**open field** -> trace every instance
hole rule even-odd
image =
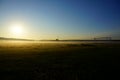
[[[64,42],[46,42],[22,41],[1,41],[0,44],[0,80],[102,80],[115,79],[119,78],[119,74],[120,62],[119,64],[120,58],[120,43],[84,43]]]

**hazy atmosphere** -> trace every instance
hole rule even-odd
[[[54,39],[57,37],[59,37],[61,39],[93,39],[93,37],[111,37],[114,39],[120,39],[120,1],[118,0],[0,0],[0,35],[1,37],[20,38],[40,39]]]
[[[120,0],[0,0],[0,80],[120,80],[120,74],[119,76],[120,70]]]

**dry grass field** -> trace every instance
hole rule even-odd
[[[119,74],[120,62],[119,64],[120,58],[120,44],[118,43],[82,43],[62,42],[42,42],[28,41],[30,42],[24,41],[0,41],[0,80],[103,80],[119,78]]]

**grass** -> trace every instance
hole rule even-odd
[[[103,43],[105,44],[95,43],[81,43],[83,44],[75,43],[46,43],[26,42],[1,42],[0,47],[0,77],[1,75],[0,80],[102,80],[111,79],[111,78],[115,79],[119,78],[119,73],[118,75],[120,64],[119,66],[119,61],[120,53],[119,55],[120,49],[120,44],[111,44]]]

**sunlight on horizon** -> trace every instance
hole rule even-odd
[[[25,31],[24,26],[25,25],[23,25],[19,23],[20,24],[16,23],[12,23],[14,24],[10,25],[9,29],[10,33],[12,36],[13,37],[18,37],[18,38],[26,34],[23,32]]]
[[[111,0],[108,4],[108,1],[107,0],[103,1],[99,0],[94,1],[86,0],[76,0],[78,1],[70,0],[29,0],[0,0],[0,37],[17,38],[27,38],[41,40],[54,40],[59,36],[58,38],[61,40],[62,39],[72,39],[76,40],[81,39],[92,39],[95,37],[112,37],[112,39],[120,39],[120,22],[119,24],[120,18],[119,4],[118,0]]]

